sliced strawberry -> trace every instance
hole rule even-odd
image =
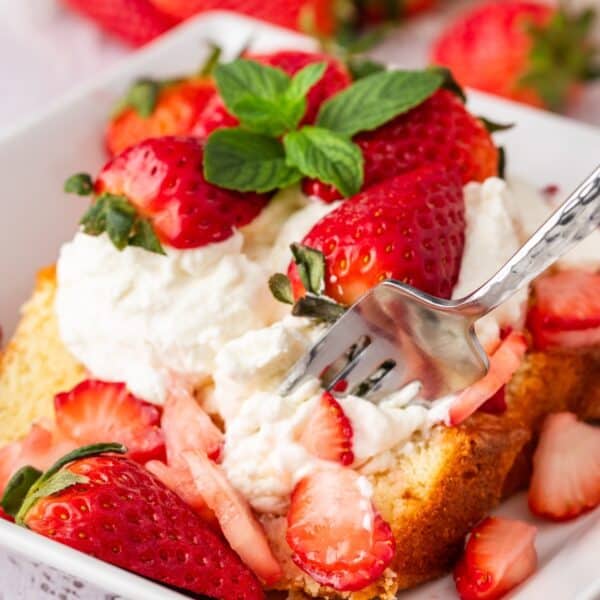
[[[507,409],[506,394],[506,385],[504,385],[492,396],[485,401],[479,408],[478,411],[485,412],[491,414],[500,414],[504,413]]]
[[[534,514],[557,521],[570,519],[600,504],[600,428],[580,422],[574,414],[565,412],[547,416],[543,425],[539,443],[534,455],[533,464],[533,473],[529,493],[529,507]]]
[[[192,450],[202,450],[213,460],[219,460],[224,442],[223,434],[206,413],[197,403],[190,390],[184,383],[172,379],[169,388],[168,396],[164,407],[161,424],[165,439],[168,462],[170,466],[187,468],[182,456],[185,451]]]
[[[534,282],[535,303],[528,315],[528,325],[532,333],[535,346],[539,349],[558,347],[575,348],[600,344],[600,274],[576,270],[568,270],[544,276]]]
[[[131,394],[123,383],[112,383],[96,380],[85,380],[70,391],[56,395],[54,402],[57,429],[63,436],[71,439],[79,446],[103,442],[120,442],[128,448],[128,456],[141,463],[154,459],[164,459],[165,451],[163,436],[159,426],[161,412],[159,408],[140,399]]]
[[[218,522],[214,513],[207,505],[194,482],[187,466],[181,468],[168,466],[160,461],[155,460],[146,463],[145,467],[167,487],[173,491],[208,523],[215,527],[215,530],[219,528]]]
[[[512,377],[521,364],[527,348],[527,343],[523,334],[519,332],[511,332],[502,342],[490,358],[489,370],[483,378],[463,391],[453,403],[450,409],[450,420],[452,425],[458,425],[471,415],[483,404],[501,389]]]
[[[458,594],[462,600],[495,600],[501,597],[523,581],[535,571],[537,564],[537,556],[534,544],[536,528],[521,521],[492,517],[488,517],[473,529],[466,545],[464,554],[454,571],[454,577]]]
[[[281,568],[270,548],[264,531],[244,498],[233,488],[220,468],[211,461],[203,452],[187,452],[183,455],[192,474],[198,490],[204,498],[208,506],[216,515],[224,535],[228,542],[250,569],[267,585],[275,584],[282,576]]]
[[[338,467],[316,471],[302,479],[294,490],[288,515],[287,541],[293,552],[292,558],[297,565],[321,584],[330,586],[339,591],[357,591],[377,580],[393,559],[395,552],[395,542],[391,529],[378,513],[370,500],[370,486],[367,480],[351,469]]]
[[[351,423],[337,400],[328,392],[324,392],[320,399],[317,409],[313,412],[300,436],[299,441],[310,453],[322,459],[337,462],[345,466],[351,465],[354,461],[352,446],[353,431]]]
[[[17,470],[26,465],[30,465],[42,471],[48,468],[60,457],[78,446],[75,442],[60,435],[44,425],[38,424],[33,424],[29,432],[23,439],[9,444],[0,450],[0,495],[4,489],[7,483]]]

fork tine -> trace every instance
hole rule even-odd
[[[388,344],[377,339],[375,340],[360,353],[358,360],[354,360],[348,364],[336,378],[336,381],[343,380],[347,382],[347,390],[351,391],[360,383],[371,375],[387,360],[393,355]]]
[[[324,334],[298,362],[292,367],[280,389],[280,393],[286,396],[307,380],[320,377],[324,370],[347,352],[366,332],[362,318],[351,309],[347,312],[332,326]]]

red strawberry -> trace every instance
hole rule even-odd
[[[259,582],[220,537],[209,528],[191,508],[138,464],[124,457],[107,454],[90,456],[89,447],[80,449],[81,457],[70,461],[54,472],[48,471],[45,476],[51,493],[38,496],[32,491],[23,504],[17,522],[40,534],[90,555],[170,586],[225,600],[264,598]],[[10,489],[3,499],[9,498]]]
[[[536,106],[557,110],[563,107],[575,93],[579,83],[588,77],[593,53],[588,37],[591,22],[585,14],[572,16],[546,3],[533,0],[487,1],[476,6],[450,25],[437,40],[432,50],[432,62],[449,67],[460,84]]]
[[[378,513],[370,499],[370,488],[367,480],[351,469],[337,467],[314,472],[300,481],[293,492],[288,517],[287,541],[293,552],[292,557],[297,566],[310,575],[318,582],[340,591],[354,591],[362,589],[378,579],[393,559],[395,552],[395,542],[391,529]]]
[[[186,464],[182,457],[184,452],[190,450],[202,450],[213,460],[219,460],[224,442],[223,434],[206,413],[197,403],[190,390],[186,385],[172,378],[162,417],[161,424],[165,438],[167,457],[170,466],[185,467]]]
[[[85,380],[70,391],[56,395],[54,402],[57,430],[66,438],[73,440],[75,447],[97,443],[117,442],[127,446],[129,458],[142,463],[152,459],[164,459],[165,449],[163,436],[159,427],[161,412],[157,407],[133,396],[123,383],[111,383],[95,380]]]
[[[350,304],[369,289],[388,278],[400,280],[433,295],[449,298],[458,276],[464,244],[464,206],[461,182],[457,172],[428,166],[388,180],[370,188],[348,200],[316,223],[301,243],[324,253],[326,267],[324,294],[344,304]],[[296,265],[292,263],[288,271],[296,298],[304,295],[304,288],[299,277]]]
[[[529,507],[534,514],[557,521],[568,520],[596,507],[600,504],[600,431],[598,427],[579,422],[573,413],[559,413],[547,416],[542,427],[539,444],[533,457],[533,472],[529,492]]]
[[[418,106],[406,113],[399,116],[373,131],[359,134],[353,139],[361,149],[364,159],[364,189],[382,181],[418,168],[426,164],[435,164],[459,170],[463,184],[473,181],[481,181],[498,174],[499,153],[483,123],[468,112],[460,98],[450,91],[442,89]],[[341,197],[334,188],[312,180],[306,180],[303,185],[305,194],[319,197],[326,201]]]
[[[29,432],[23,439],[9,444],[0,449],[0,494],[2,493],[9,480],[15,472],[25,465],[31,465],[38,469],[43,470],[48,468],[61,456],[77,447],[76,443],[71,440],[61,437],[56,431],[52,431],[50,426],[33,424]]]
[[[479,411],[498,415],[504,413],[508,408],[506,400],[506,385],[504,385],[492,396],[487,399],[478,409]]]
[[[204,521],[212,526],[215,530],[219,530],[218,522],[214,513],[207,505],[202,495],[195,484],[187,465],[180,467],[169,466],[157,460],[146,462],[145,468],[151,473],[167,487],[178,495],[182,500],[199,514]]]
[[[197,13],[212,10],[230,10],[273,23],[280,26],[295,30],[327,36],[333,33],[335,26],[334,1],[328,0],[287,0],[283,2],[279,0],[152,0],[157,7],[166,13],[178,19],[185,19]]]
[[[140,46],[156,38],[176,24],[176,19],[157,9],[155,5],[149,0],[62,0],[66,5],[88,18],[96,22],[102,29],[123,41],[133,46]]]
[[[528,315],[528,326],[532,333],[535,346],[541,350],[554,347],[576,348],[600,344],[600,273],[592,273],[575,270],[571,270],[543,276],[534,282],[535,302]]]
[[[198,119],[210,100],[215,94],[215,85],[208,77],[195,77],[160,86],[157,99],[149,105],[149,114],[141,114],[139,109],[128,106],[123,110],[119,111],[109,122],[105,135],[107,150],[113,156],[134,145],[147,139],[175,135],[189,135]],[[151,82],[147,85],[155,86],[159,85]]]
[[[164,243],[177,248],[191,248],[225,240],[233,234],[234,229],[247,224],[257,216],[268,201],[268,196],[251,193],[241,193],[219,188],[207,182],[203,175],[203,147],[196,138],[165,137],[145,141],[126,150],[107,163],[98,176],[95,185],[96,195],[108,194],[122,196],[135,207],[141,216],[149,219],[159,239]]]
[[[351,423],[338,402],[329,392],[324,392],[320,399],[318,407],[311,415],[299,437],[299,443],[305,447],[310,453],[322,459],[337,462],[345,466],[351,465],[354,461],[352,446],[353,431]]]
[[[282,576],[281,568],[270,548],[263,529],[246,501],[231,485],[220,468],[216,465],[201,451],[188,451],[183,456],[191,472],[195,484],[210,509],[215,513],[225,538],[242,559],[265,584],[273,586]]]
[[[473,529],[467,542],[464,554],[454,571],[454,577],[458,594],[462,600],[494,600],[499,599],[530,576],[537,568],[537,556],[534,544],[536,528],[524,522],[495,517],[488,517]]]
[[[351,79],[346,67],[340,61],[327,55],[294,50],[280,51],[269,54],[251,54],[244,57],[269,66],[280,68],[291,76],[310,64],[325,61],[328,65],[324,75],[311,89],[307,96],[307,109],[301,123],[310,123],[314,122],[321,104],[329,98],[350,85]],[[207,106],[193,133],[199,137],[205,138],[217,128],[237,126],[237,120],[228,113],[221,99],[216,99]]]
[[[521,364],[527,348],[527,341],[521,332],[511,332],[501,343],[497,350],[492,354],[489,360],[489,370],[483,378],[463,391],[453,403],[450,409],[450,420],[452,425],[458,425],[471,415],[479,408],[501,390],[512,377]]]

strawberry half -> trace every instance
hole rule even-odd
[[[224,435],[214,423],[209,416],[199,405],[193,396],[191,390],[183,383],[172,378],[169,387],[167,399],[164,406],[161,424],[165,439],[167,457],[170,466],[185,467],[186,464],[182,457],[184,452],[190,450],[202,450],[213,460],[219,460],[224,442]]]
[[[119,442],[127,447],[129,457],[141,463],[154,459],[163,459],[165,455],[164,439],[159,426],[161,413],[159,408],[140,399],[131,394],[123,383],[112,383],[96,380],[85,380],[70,391],[56,395],[54,402],[57,429],[63,437],[73,440],[75,447],[96,443]]]
[[[454,577],[458,594],[462,600],[497,600],[531,575],[537,568],[537,556],[534,544],[536,528],[524,522],[494,517],[488,517],[473,529],[466,545],[464,554],[454,571]]]
[[[125,448],[117,443],[84,447],[68,457],[64,457],[38,479],[31,471],[19,473],[2,498],[2,508],[16,515],[16,522],[35,532],[87,554],[172,587],[224,600],[258,600],[264,597],[260,584],[251,572],[222,538],[208,527],[190,507],[137,463],[125,457],[113,454],[125,452]],[[24,481],[30,485],[27,491]]]
[[[48,468],[61,456],[77,447],[74,441],[61,435],[44,424],[33,424],[28,434],[22,439],[11,443],[0,449],[0,493],[2,493],[11,476],[24,465],[31,465],[40,470],[44,470]]]
[[[193,477],[194,483],[210,509],[215,513],[224,536],[231,546],[259,578],[267,585],[274,585],[282,576],[281,568],[270,548],[264,531],[245,499],[233,488],[220,468],[216,465],[202,452],[189,451],[183,455]]]
[[[310,453],[322,459],[337,462],[345,466],[351,465],[354,461],[354,455],[352,449],[353,428],[351,423],[337,400],[328,392],[324,392],[321,397],[317,408],[311,415],[299,437],[299,443],[305,447]]]
[[[550,348],[577,348],[600,344],[600,274],[576,270],[567,270],[543,276],[534,282],[535,301],[528,315],[528,326],[532,334],[535,347],[542,350]]]
[[[503,387],[512,377],[521,364],[527,349],[527,342],[523,334],[519,332],[511,332],[489,358],[489,370],[484,377],[464,390],[452,404],[450,411],[450,421],[453,426],[461,423],[500,391]]]
[[[395,556],[395,541],[391,530],[372,504],[369,482],[351,469],[338,467],[316,471],[302,479],[293,491],[288,517],[287,541],[293,552],[292,558],[297,566],[310,575],[320,584],[332,587],[339,591],[354,591],[362,589],[378,579]]]
[[[426,166],[406,174],[389,179],[351,198],[317,222],[303,240],[302,245],[321,251],[325,260],[325,295],[343,304],[350,305],[369,289],[386,279],[394,278],[437,297],[449,298],[458,276],[464,247],[465,223],[462,184],[458,173],[433,166]],[[288,272],[296,299],[304,296],[306,292],[295,263],[291,263]]]
[[[588,510],[592,509],[600,504],[600,428],[577,421],[576,415],[569,413],[560,413],[547,416],[541,431],[540,440],[533,459],[533,474],[529,491],[529,507],[534,514],[553,520],[559,521],[571,519]]]
[[[322,78],[312,87],[307,95],[307,108],[301,124],[305,124],[314,122],[321,104],[331,97],[351,84],[351,78],[345,66],[338,60],[328,55],[294,50],[280,51],[269,54],[249,54],[243,58],[255,61],[268,66],[280,68],[291,76],[310,64],[321,62],[327,62],[327,68]],[[199,119],[193,133],[200,138],[207,138],[214,130],[224,127],[235,127],[238,123],[237,119],[228,113],[222,100],[217,96],[209,103]]]
[[[207,182],[203,174],[203,145],[198,139],[189,137],[162,137],[144,141],[127,149],[108,162],[102,169],[93,185],[90,176],[84,173],[77,174],[68,179],[65,185],[66,191],[88,196],[93,190],[96,196],[92,205],[81,221],[85,234],[98,235],[106,232],[117,249],[122,250],[128,245],[142,247],[153,252],[164,254],[161,242],[175,248],[195,248],[222,241],[233,235],[235,229],[251,222],[268,202],[268,195],[237,192],[220,188]]]

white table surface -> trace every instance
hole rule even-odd
[[[130,50],[106,37],[92,25],[67,12],[52,0],[0,0],[0,80],[4,83],[0,101],[0,131],[30,117],[66,92],[122,60],[129,54]],[[73,582],[47,567],[14,560],[0,551],[0,600],[118,600],[114,596],[80,582]],[[447,7],[442,11],[419,18],[395,32],[372,54],[408,67],[417,67],[425,64],[429,45],[436,33],[449,16],[477,0],[446,0]],[[570,116],[600,127],[600,83],[589,88],[578,105],[571,110]],[[599,0],[581,0],[580,3],[597,4]],[[597,32],[600,39],[600,26]]]

